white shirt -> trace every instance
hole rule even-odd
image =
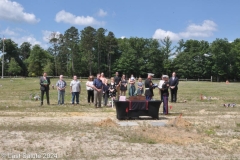
[[[88,86],[87,85],[93,86],[93,81],[87,81],[86,83],[86,90],[93,90],[93,88]]]
[[[134,82],[134,83],[129,84],[131,85],[135,85],[135,79],[133,76],[130,78],[130,82]]]
[[[72,88],[72,92],[80,92],[80,86],[81,88],[80,81],[76,80],[77,81],[73,80],[72,80],[70,84],[70,85]]]
[[[162,86],[164,82],[164,80],[160,80],[159,83],[158,88],[161,89],[162,89]]]

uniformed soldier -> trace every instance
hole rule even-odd
[[[146,100],[151,100],[154,95],[153,93],[153,89],[154,87],[152,81],[152,77],[155,75],[152,73],[148,73],[148,76],[146,80],[145,81],[145,94]]]

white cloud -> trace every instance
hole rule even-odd
[[[41,46],[42,48],[46,49],[50,46],[49,45],[48,43],[45,43],[50,41],[45,39],[48,37],[50,37],[50,36],[52,32],[50,31],[42,31],[43,35],[43,41],[40,41],[36,39],[34,35],[25,30],[21,28],[15,28],[13,29],[7,28],[4,30],[0,30],[0,34],[2,34],[6,39],[10,39],[20,46],[23,42],[28,42],[32,44],[32,46],[37,44]],[[60,32],[56,32],[57,34]]]
[[[213,35],[213,32],[217,30],[217,24],[210,20],[204,20],[202,24],[201,25],[191,24],[188,26],[184,32],[175,33],[170,31],[166,31],[161,29],[157,29],[154,34],[153,37],[155,39],[163,39],[168,36],[169,36],[172,41],[177,41],[181,39],[199,38],[205,37],[209,37]]]
[[[55,39],[56,37],[57,39],[60,34],[60,32],[56,31],[58,32],[56,32],[45,30],[42,31],[43,35],[43,41],[45,42],[49,42],[50,39],[53,38],[54,35]]]
[[[42,33],[43,34],[43,38],[42,38],[44,42],[49,42],[50,36],[52,32],[51,31],[43,30]]]
[[[180,39],[178,35],[179,34],[174,33],[170,31],[166,31],[161,29],[157,29],[154,34],[153,37],[155,39],[163,39],[168,36],[169,38],[170,36],[170,39],[174,41],[175,40],[179,40]]]
[[[103,17],[107,15],[107,12],[102,9],[100,9],[98,13],[99,18],[100,17]]]
[[[19,34],[15,32],[15,31],[8,28],[4,29],[6,30],[0,31],[0,35],[1,34],[5,36],[15,36]]]
[[[85,16],[78,16],[74,15],[71,13],[64,11],[66,10],[62,10],[56,14],[55,21],[59,23],[60,22],[62,22],[74,25],[81,25],[85,26],[90,25],[104,25],[104,22],[101,22],[96,20],[92,17],[88,16],[84,17]]]
[[[42,43],[36,39],[33,35],[27,35],[29,36],[15,37],[11,37],[12,40],[20,46],[23,42],[28,42],[32,44],[33,45],[40,44],[38,45],[42,46]]]
[[[124,36],[119,37],[122,39],[127,38]]]
[[[17,22],[38,23],[37,22],[41,21],[38,19],[36,19],[35,15],[31,13],[28,13],[24,12],[24,8],[18,3],[13,1],[7,0],[0,0],[0,19],[5,20]]]
[[[27,36],[17,37],[10,37],[10,39],[14,41],[14,42],[18,44],[18,46],[22,46],[20,45],[25,42],[29,42],[33,46],[37,44],[41,46],[42,48],[47,49],[49,46],[49,44],[39,41],[32,35],[25,35]]]

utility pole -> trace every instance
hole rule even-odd
[[[4,53],[5,55],[4,50],[4,45],[5,47],[4,40],[6,38],[3,38],[2,42],[3,40],[3,46],[2,55],[3,53],[2,58],[2,77],[1,77],[3,80],[4,70]]]

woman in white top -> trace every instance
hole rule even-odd
[[[137,95],[143,95],[144,91],[144,85],[143,87],[144,83],[142,82],[142,78],[140,77],[139,76],[138,81],[137,85],[138,85],[137,91]]]
[[[90,103],[90,98],[92,103],[94,102],[94,89],[92,88],[93,84],[94,77],[93,76],[89,76],[88,79],[88,81],[86,83],[86,88],[88,96],[87,100],[88,98],[88,101],[89,105]]]

